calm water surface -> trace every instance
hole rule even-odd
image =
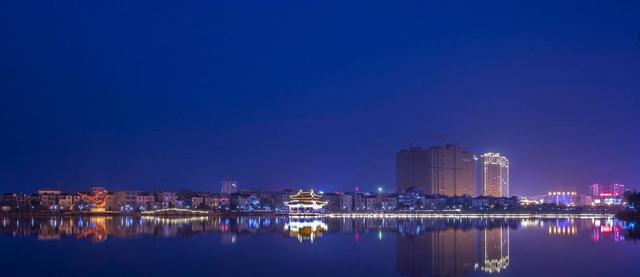
[[[622,222],[612,219],[347,219],[338,218],[298,219],[266,217],[194,217],[190,218],[122,217],[77,217],[21,218],[1,217],[0,222],[0,240],[2,276],[303,276],[611,276],[615,275],[640,276],[636,263],[640,257],[640,245],[634,240],[639,236],[634,223]]]

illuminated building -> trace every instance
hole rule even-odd
[[[151,209],[153,204],[155,201],[155,196],[154,194],[146,193],[142,193],[136,196],[136,205],[139,210],[144,210]]]
[[[220,194],[215,194],[204,197],[204,205],[209,208],[212,209],[220,209],[224,207],[228,207],[230,203],[230,198],[228,195]]]
[[[345,193],[346,194],[342,194],[340,201],[341,211],[346,212],[351,212],[353,209],[353,196],[354,195]]]
[[[618,197],[624,196],[623,195],[625,191],[625,187],[623,184],[615,183],[611,185],[610,190],[613,196]]]
[[[155,198],[156,202],[159,202],[160,207],[164,209],[172,207],[176,207],[177,200],[177,196],[175,192],[156,192],[155,194]]]
[[[544,203],[550,203],[558,205],[573,206],[581,206],[590,205],[592,202],[592,198],[589,196],[579,194],[574,191],[564,192],[559,191],[555,192],[548,192],[547,196],[544,199]]]
[[[290,214],[312,214],[316,213],[321,212],[324,207],[327,203],[326,201],[323,201],[319,195],[315,194],[313,190],[304,193],[301,189],[297,194],[290,196],[290,200],[286,202],[287,207],[289,208]]]
[[[238,191],[237,182],[235,181],[222,181],[221,184],[221,188],[220,192],[224,194],[230,194],[237,193]]]
[[[57,199],[61,192],[60,190],[44,189],[38,191],[38,196],[40,201],[40,205],[45,208],[48,209],[53,209],[57,208]]]
[[[590,187],[592,194],[592,196],[597,197],[599,196],[600,189],[600,185],[596,183],[594,185],[593,183]]]
[[[30,197],[23,193],[4,193],[0,199],[0,210],[4,212],[23,210],[28,209],[30,202]]]
[[[416,147],[399,151],[396,156],[396,179],[398,192],[413,188],[421,190],[428,194],[440,194],[450,196],[460,196],[465,195],[476,196],[475,167],[476,158],[470,152],[463,150],[459,145],[446,145],[444,146],[435,146],[428,149],[423,149]]]
[[[113,193],[113,201],[112,206],[114,210],[123,211],[132,211],[137,208],[137,204],[138,196],[141,192],[137,191],[120,191]]]
[[[342,194],[340,193],[334,192],[330,192],[332,193],[327,193],[323,194],[324,199],[327,201],[327,205],[325,207],[325,211],[333,213],[338,212],[342,209],[340,209],[340,205]]]
[[[74,205],[74,196],[71,194],[61,194],[57,196],[58,202],[58,204],[61,210],[71,210]]]
[[[593,200],[592,196],[588,195],[580,194],[574,191],[553,191],[546,194],[547,195],[525,196],[521,197],[520,204],[551,204],[569,206],[587,206],[591,205]]]
[[[615,183],[609,186],[608,190],[604,190],[601,185],[596,184],[592,184],[591,189],[593,194],[593,205],[623,205],[623,198],[625,190],[625,186],[623,184]]]
[[[481,156],[481,185],[482,195],[486,196],[501,197],[509,197],[509,162],[507,158],[497,153],[486,153]]]

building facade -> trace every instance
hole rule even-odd
[[[238,191],[237,182],[235,181],[222,181],[221,184],[221,193],[226,194],[230,194],[237,193]]]
[[[426,191],[426,190],[431,184],[429,176],[429,151],[418,147],[412,147],[408,149],[400,150],[396,155],[396,176],[397,192],[405,191],[410,188],[419,188]]]
[[[473,154],[464,150],[459,145],[447,145],[443,146],[435,146],[428,149],[424,149],[416,147],[399,151],[396,156],[396,173],[397,191],[400,192],[412,188],[421,190],[426,194],[438,194],[450,196],[460,196],[465,195],[476,196],[476,160]]]
[[[480,177],[482,195],[486,196],[501,197],[509,197],[509,162],[507,158],[497,153],[486,153],[481,156],[481,168]]]

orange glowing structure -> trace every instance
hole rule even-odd
[[[95,226],[89,228],[83,229],[77,238],[79,239],[84,238],[90,237],[95,242],[101,242],[107,239],[108,235],[105,218],[99,217],[101,218],[91,218],[91,224]]]
[[[104,188],[94,188],[93,190],[94,194],[95,195],[91,196],[80,193],[79,194],[82,198],[82,199],[87,201],[93,205],[91,209],[91,212],[102,212],[106,211],[107,196],[108,194],[107,190]]]

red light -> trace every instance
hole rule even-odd
[[[606,226],[602,225],[600,229],[601,233],[612,233],[613,231],[613,230],[612,226]]]

